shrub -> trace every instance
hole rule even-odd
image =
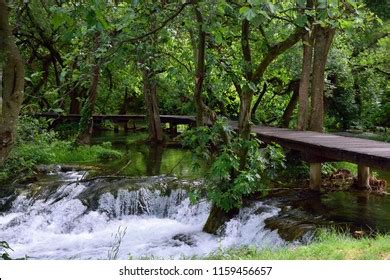
[[[199,167],[199,161],[207,160],[209,168],[205,173],[205,181],[208,194],[208,198],[220,208],[228,211],[234,208],[241,208],[244,197],[252,193],[264,190],[268,179],[275,177],[277,170],[283,166],[284,156],[280,147],[268,145],[266,148],[260,148],[261,143],[253,134],[251,140],[244,140],[237,136],[230,126],[227,125],[226,121],[219,119],[213,127],[202,127],[186,132],[183,137],[183,144],[190,147],[194,151],[195,167]],[[248,150],[246,162],[244,167],[240,166],[240,160],[239,153],[244,149]]]

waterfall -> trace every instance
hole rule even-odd
[[[284,242],[276,232],[265,229],[264,220],[278,214],[279,208],[259,202],[241,210],[238,216],[224,225],[217,236],[210,235],[201,231],[210,211],[210,205],[204,198],[195,204],[191,204],[188,195],[188,186],[199,187],[199,181],[181,181],[171,177],[159,176],[138,178],[133,180],[102,180],[86,182],[74,182],[84,176],[84,172],[67,172],[60,174],[61,181],[57,187],[50,186],[50,191],[42,187],[41,193],[33,193],[26,189],[13,202],[10,210],[0,215],[0,240],[6,240],[14,250],[10,255],[15,258],[27,256],[34,259],[108,259],[108,253],[116,241],[115,236],[119,229],[124,232],[118,258],[125,259],[131,256],[135,258],[144,257],[176,258],[206,255],[218,249],[242,245],[254,245],[260,247],[282,246]]]

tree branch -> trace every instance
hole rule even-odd
[[[267,49],[270,49],[271,46],[270,45],[268,39],[264,30],[262,26],[261,25],[259,26],[260,32],[262,35],[264,39],[264,41],[267,47]]]
[[[174,19],[183,11],[185,7],[191,4],[193,4],[193,0],[188,0],[190,1],[186,2],[179,7],[174,13],[161,23],[161,25],[157,27],[146,33],[140,35],[136,37],[130,38],[121,42],[120,44],[121,44],[129,42],[136,42],[147,37],[156,33],[165,27],[168,23]]]
[[[274,60],[281,54],[293,46],[300,40],[303,33],[302,29],[296,29],[294,33],[284,40],[271,47],[258,66],[253,76],[253,80],[254,82],[258,82],[260,80],[264,73],[267,68],[271,63]]]
[[[386,32],[387,33],[381,33],[374,37],[374,39],[366,46],[361,47],[354,50],[351,56],[353,58],[357,57],[360,53],[364,52],[364,51],[373,47],[378,43],[380,39],[388,37],[390,34],[390,33]]]
[[[159,53],[163,55],[165,55],[172,59],[182,66],[190,73],[192,72],[191,66],[188,66],[176,57],[173,55],[169,53],[160,51]]]

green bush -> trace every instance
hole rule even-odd
[[[265,189],[267,180],[275,177],[277,170],[283,167],[284,156],[280,147],[268,145],[267,148],[260,149],[261,142],[253,135],[250,140],[244,140],[237,136],[230,126],[227,125],[226,121],[219,119],[213,127],[201,127],[185,132],[183,139],[183,144],[190,147],[194,153],[194,162],[199,168],[199,162],[206,161],[209,163],[209,168],[205,173],[205,181],[209,199],[220,208],[228,211],[234,208],[240,208],[243,202],[243,198],[255,192],[261,191]],[[244,168],[241,163],[239,154],[244,149],[248,150]]]
[[[53,142],[55,140],[56,140],[58,135],[53,131],[48,129],[50,121],[43,119],[38,119],[31,116],[21,115],[19,119],[17,131],[18,135],[17,144],[29,143],[33,143],[42,145]]]

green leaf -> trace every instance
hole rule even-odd
[[[88,25],[89,28],[96,25],[97,24],[96,17],[96,13],[93,9],[89,10],[86,17],[86,21]]]
[[[251,82],[249,83],[248,84],[249,88],[254,92],[258,91],[257,90],[257,89],[256,85],[252,82]]]
[[[275,8],[275,7],[272,3],[268,2],[267,1],[266,5],[268,9],[268,10],[271,14],[275,14],[276,9]]]
[[[298,7],[303,8],[307,7],[306,6],[306,1],[304,0],[298,0],[296,1],[298,6]]]
[[[243,15],[250,9],[248,6],[244,6],[239,9],[239,13]]]
[[[240,8],[240,13],[249,21],[250,21],[254,18],[256,17],[256,13],[250,8],[245,6],[245,7]]]
[[[306,15],[298,15],[298,17],[293,21],[300,27],[304,27],[306,24],[308,19]]]
[[[317,8],[320,9],[326,9],[327,7],[327,0],[318,0],[318,3]]]
[[[264,0],[248,0],[248,3],[253,6],[258,6],[264,2]]]

